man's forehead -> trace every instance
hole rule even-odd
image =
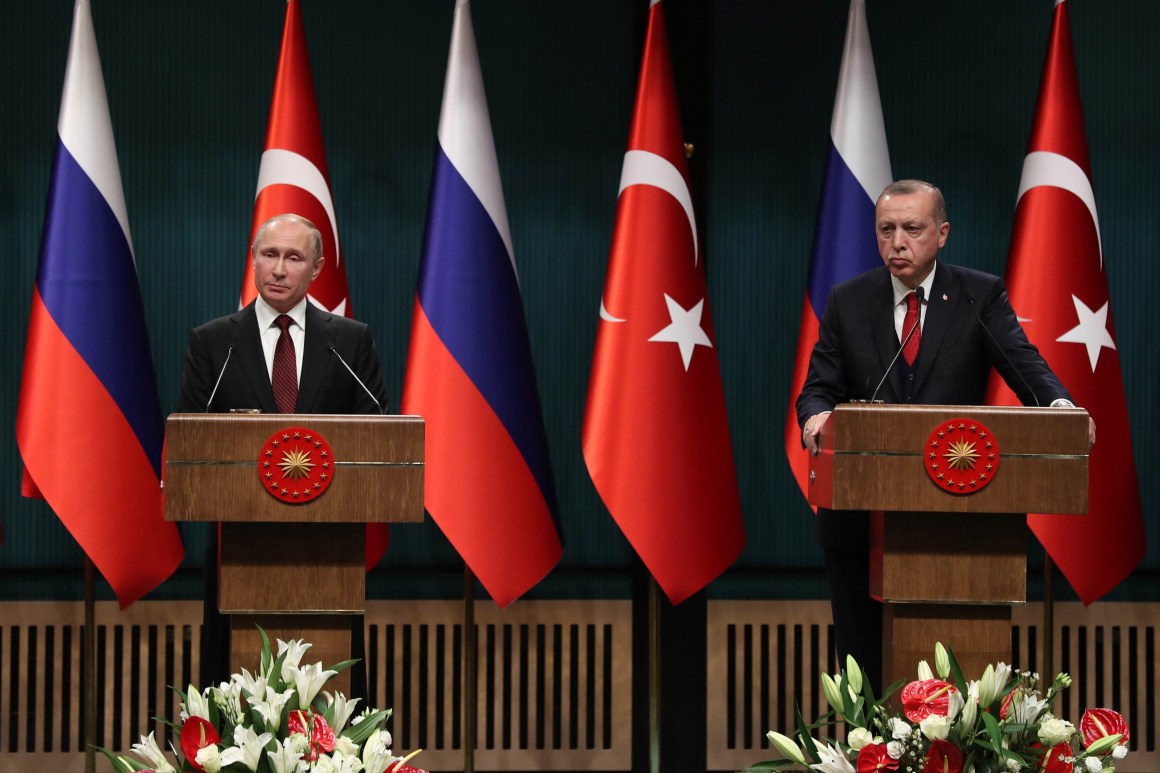
[[[886,196],[878,203],[876,214],[877,220],[909,220],[930,218],[933,204],[928,196],[921,193]]]

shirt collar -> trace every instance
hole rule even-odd
[[[273,325],[274,321],[282,312],[277,311],[260,296],[255,300],[255,313],[259,330],[264,332]],[[304,298],[286,313],[301,329],[305,331],[306,304],[308,300]]]
[[[894,305],[900,305],[904,300],[913,290],[905,285],[896,276],[892,275],[890,277],[893,290]],[[930,272],[920,285],[924,290],[925,303],[930,301],[933,282],[937,269],[937,260]]]

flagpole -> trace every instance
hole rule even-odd
[[[660,626],[660,591],[657,581],[650,574],[649,581],[648,610],[648,673],[649,747],[649,761],[650,773],[660,773],[660,716],[661,708],[660,681],[661,667]]]
[[[474,616],[475,575],[465,563],[464,568],[464,661],[464,773],[474,773],[474,753],[476,744],[477,696],[477,640]]]
[[[84,560],[84,592],[83,677],[85,696],[83,711],[83,718],[85,745],[85,773],[96,773],[96,717],[97,713],[95,635],[95,567],[90,557],[86,554]]]

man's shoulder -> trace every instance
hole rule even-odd
[[[366,323],[340,315],[332,313],[316,306],[308,301],[307,306],[307,328],[315,324],[331,326],[336,330],[343,331],[361,331],[367,327]]]
[[[194,332],[199,335],[204,335],[218,333],[232,329],[236,325],[242,323],[248,318],[254,318],[253,303],[234,312],[211,319],[195,327]]]
[[[885,265],[881,265],[835,284],[833,288],[835,294],[864,291],[866,287],[889,283],[889,272]]]

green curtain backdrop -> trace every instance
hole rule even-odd
[[[788,475],[781,435],[848,5],[846,1],[666,0],[689,138],[716,327],[748,535],[743,557],[710,593],[726,597],[820,596],[820,553],[811,540],[811,514]],[[579,3],[475,0],[473,14],[560,500],[566,552],[560,569],[532,595],[625,595],[632,552],[595,494],[582,460],[579,433],[647,3],[618,0]],[[179,2],[95,0],[93,8],[163,409],[175,405],[187,330],[236,305],[284,13],[283,0]],[[453,3],[301,0],[355,313],[375,329],[393,404],[401,389]],[[868,12],[894,175],[936,180],[947,196],[953,228],[944,259],[1001,274],[1053,5],[1052,0],[981,0],[975,3],[869,0]],[[1160,156],[1160,6],[1147,0],[1069,0],[1105,255],[1148,528],[1155,535],[1160,513],[1152,480],[1160,462],[1152,436],[1160,421],[1153,393],[1160,376],[1155,350]],[[7,117],[0,131],[0,222],[12,272],[6,286],[0,413],[0,597],[4,599],[78,597],[82,554],[46,505],[19,497],[20,461],[13,434],[23,352],[72,13],[70,0],[52,0],[7,8],[3,52]],[[375,595],[459,593],[456,558],[431,521],[393,529],[391,551],[369,585]],[[154,593],[158,598],[198,597],[204,531],[189,528],[184,570]],[[1160,598],[1160,550],[1152,546],[1141,569],[1110,598]],[[109,474],[116,461],[95,447],[76,460],[83,475]]]

